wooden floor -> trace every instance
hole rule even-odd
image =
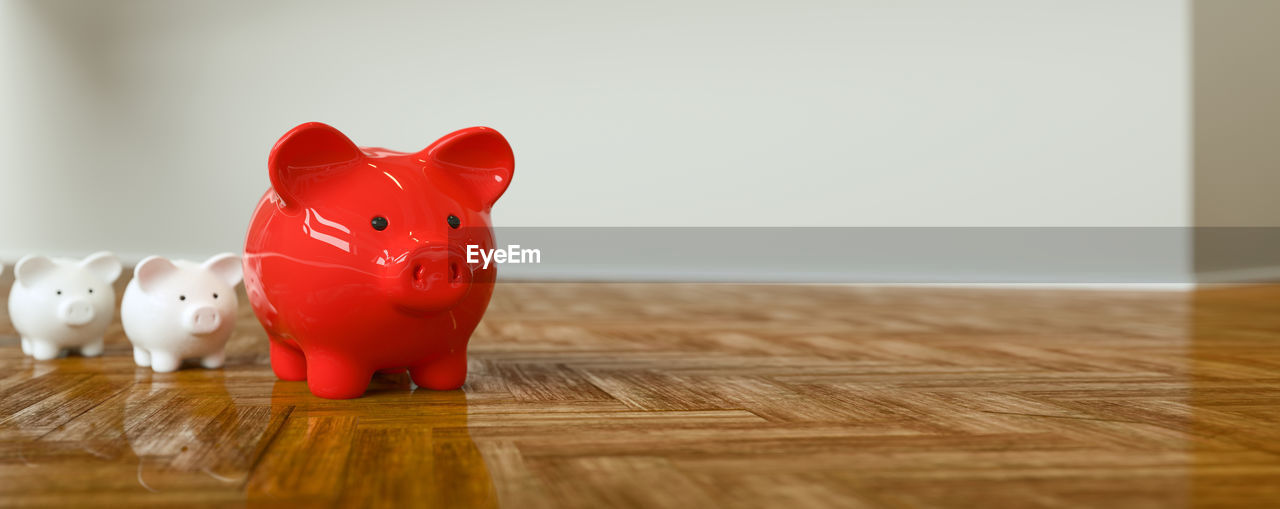
[[[309,396],[303,383],[276,381],[267,365],[266,337],[245,307],[225,369],[158,374],[135,367],[118,323],[112,330],[105,358],[35,362],[23,357],[7,320],[0,320],[0,505],[338,505],[528,507],[855,507],[868,506],[1043,507],[1280,506],[1280,287],[1236,287],[1188,293],[699,285],[503,284],[471,347],[471,374],[463,392],[414,391],[406,376],[379,376],[366,398],[331,402]]]

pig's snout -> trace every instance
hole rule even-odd
[[[188,309],[184,314],[184,325],[188,331],[194,334],[206,334],[214,332],[219,328],[221,321],[220,316],[216,309],[210,306],[198,306]]]
[[[469,291],[472,281],[472,273],[470,268],[458,254],[450,252],[445,244],[421,247],[412,254],[396,280],[397,303],[404,309],[419,311],[443,310],[454,306]]]
[[[411,287],[416,290],[423,291],[442,290],[446,288],[454,288],[471,284],[472,275],[470,267],[462,261],[461,256],[454,256],[445,249],[433,249],[429,248],[420,250],[410,259],[409,274],[409,282]]]
[[[95,311],[93,305],[85,299],[77,298],[65,300],[59,304],[58,312],[60,319],[66,324],[72,326],[79,326],[87,324],[95,319]]]

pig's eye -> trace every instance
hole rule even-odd
[[[62,291],[60,290],[56,290],[56,294],[58,295],[62,295]]]
[[[89,294],[93,294],[94,292],[92,288],[88,289],[88,291]]]
[[[380,231],[385,230],[388,225],[388,221],[385,217],[379,216],[375,216],[371,221],[371,225],[375,230]]]
[[[453,215],[449,215],[447,219],[449,226],[453,229],[459,228],[460,224],[460,220],[457,216]]]
[[[213,293],[212,296],[215,300],[216,299],[218,298],[218,294],[217,293]]]
[[[186,296],[184,295],[180,295],[179,298],[180,301],[184,301],[186,300]]]

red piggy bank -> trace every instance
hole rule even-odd
[[[337,130],[322,123],[306,123],[285,134],[272,149],[268,163],[272,188],[259,201],[249,227],[243,261],[245,286],[252,308],[269,335],[271,366],[280,380],[306,380],[314,396],[337,399],[362,396],[375,371],[408,371],[418,386],[439,390],[457,389],[466,381],[466,347],[491,298],[496,268],[466,263],[467,245],[493,250],[490,209],[512,181],[514,163],[512,150],[503,136],[490,128],[476,127],[455,131],[418,152],[405,153],[379,148],[360,148]]]

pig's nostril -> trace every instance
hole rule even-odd
[[[421,264],[415,264],[412,269],[411,276],[412,285],[417,289],[422,290],[427,288],[430,275],[425,265]]]
[[[460,274],[457,263],[455,262],[450,262],[449,267],[449,280],[452,284],[458,282]]]

